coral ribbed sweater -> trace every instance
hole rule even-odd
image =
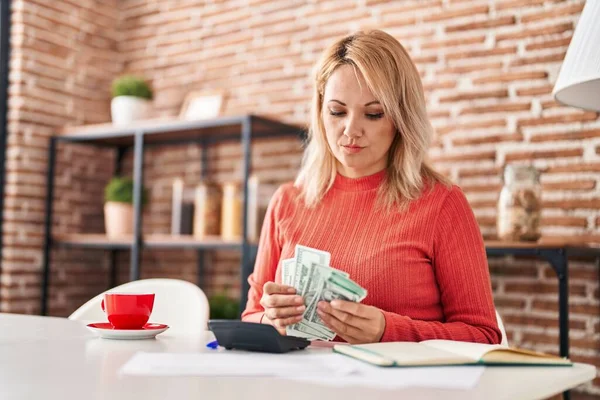
[[[424,190],[420,198],[412,202],[406,211],[387,213],[375,209],[377,189],[385,177],[385,170],[373,175],[352,180],[338,174],[332,188],[316,208],[307,209],[301,201],[296,200],[299,191],[291,183],[281,186],[271,200],[262,229],[254,272],[249,278],[250,288],[247,306],[241,318],[246,321],[260,322],[264,310],[259,303],[264,283],[268,281],[281,282],[280,260],[294,257],[295,244],[299,244],[331,252],[331,266],[349,273],[351,278],[369,291],[362,303],[380,308],[385,316],[386,326],[382,341],[419,341],[431,339],[443,339],[487,343],[500,343],[501,336],[496,320],[484,243],[473,213],[461,189],[437,184],[430,190]]]

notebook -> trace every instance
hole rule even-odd
[[[573,366],[572,362],[568,359],[533,351],[507,347],[500,345],[492,345],[444,340],[430,340],[419,342],[396,342],[376,343],[361,345],[334,345],[334,352],[349,356],[377,366],[394,367],[437,366],[468,365],[513,366]]]

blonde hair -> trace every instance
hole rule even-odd
[[[427,153],[433,134],[433,129],[427,115],[424,93],[418,71],[403,46],[392,36],[380,30],[374,30],[367,32],[357,32],[339,40],[325,50],[316,68],[310,125],[308,131],[308,143],[305,150],[300,171],[294,184],[299,188],[306,205],[310,207],[315,206],[332,186],[336,175],[336,160],[327,142],[322,116],[323,101],[325,85],[336,68],[343,65],[349,65],[361,72],[369,89],[381,104],[385,114],[392,119],[397,132],[389,150],[386,179],[379,189],[379,201],[388,209],[395,205],[403,209],[408,206],[409,202],[419,197],[425,183],[441,182],[447,185],[451,184],[444,176],[434,170],[426,160]]]

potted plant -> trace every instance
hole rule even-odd
[[[146,119],[151,117],[153,92],[149,85],[141,78],[131,75],[125,75],[115,79],[112,84],[112,93],[111,112],[113,124],[118,125],[130,124],[133,121]]]
[[[105,188],[105,203],[104,207],[105,227],[107,236],[115,237],[133,234],[133,217],[134,213],[133,206],[133,188],[134,184],[132,178],[118,177],[113,177]],[[147,193],[145,189],[142,189],[142,204],[147,204]]]
[[[239,315],[239,300],[229,297],[224,291],[214,295],[209,298],[209,303],[210,315],[209,313],[211,319],[237,319]]]

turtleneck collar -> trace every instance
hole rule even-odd
[[[346,177],[342,175],[338,172],[334,181],[333,188],[339,189],[343,191],[353,192],[360,191],[370,190],[378,188],[383,181],[386,175],[386,170],[384,169],[374,174],[358,178],[352,178]]]

